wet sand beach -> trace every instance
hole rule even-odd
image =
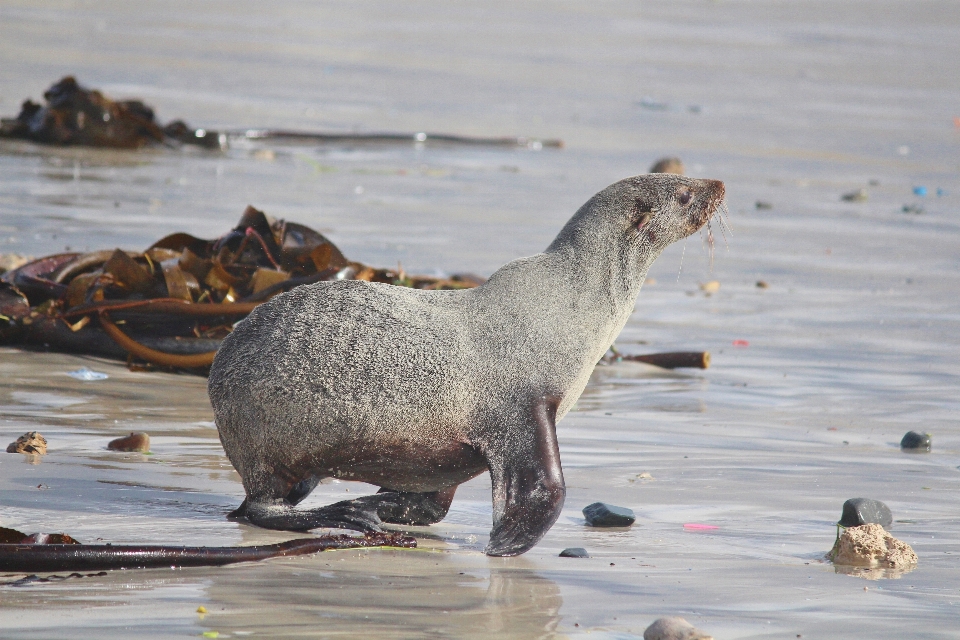
[[[689,175],[725,181],[731,231],[717,236],[712,257],[701,234],[669,248],[655,265],[616,347],[626,354],[701,349],[712,352],[711,369],[670,371],[628,362],[599,366],[575,409],[557,427],[568,494],[561,518],[538,546],[520,558],[496,559],[482,555],[492,518],[487,475],[461,486],[446,520],[430,527],[406,527],[421,543],[417,550],[340,551],[213,569],[147,570],[0,587],[0,633],[4,638],[373,637],[637,638],[658,617],[680,615],[717,638],[956,638],[960,611],[960,123],[960,14],[951,2],[769,1],[394,3],[360,2],[59,3],[33,0],[0,5],[0,115],[9,116],[65,74],[116,98],[139,97],[156,108],[158,117],[209,129],[264,127],[350,132],[400,131],[563,138],[564,149],[237,141],[224,153],[185,149],[107,151],[0,141],[0,252],[39,256],[66,250],[141,249],[174,230],[210,239],[232,228],[246,204],[325,232],[351,259],[419,274],[491,273],[509,259],[541,251],[578,207],[597,191],[669,154],[682,157]],[[38,430],[50,443],[45,457],[0,453],[0,525],[28,532],[65,532],[88,544],[262,545],[295,537],[225,520],[244,492],[221,449],[202,377],[128,370],[121,362],[0,347],[0,445]],[[919,555],[917,569],[896,578],[869,580],[845,574],[822,558],[833,544],[843,501],[860,496],[884,501],[894,513],[891,532]],[[631,508],[638,516],[630,529],[587,528],[580,509],[596,500]],[[303,505],[320,505],[375,490],[359,483],[325,482]],[[106,442],[135,430],[151,434],[151,455],[107,451]],[[934,435],[930,454],[901,453],[899,439],[910,429]],[[84,367],[108,374],[105,380],[81,381],[66,374]],[[588,560],[556,557],[566,547],[586,547]],[[862,189],[868,199],[850,202],[840,196]],[[709,296],[699,285],[720,282]]]

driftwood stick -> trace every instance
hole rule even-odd
[[[480,146],[545,147],[559,148],[564,146],[563,140],[554,139],[539,139],[523,137],[478,137],[458,135],[426,133],[342,133],[301,131],[277,129],[248,129],[226,131],[227,135],[249,139],[283,139],[335,144],[350,143],[410,143],[439,142],[451,144],[472,145]]]
[[[241,562],[256,561],[272,558],[310,554],[331,549],[382,547],[415,548],[417,543],[414,538],[397,534],[376,533],[363,536],[336,535],[297,539],[277,544],[240,547],[202,547],[60,544],[0,544],[0,572],[21,573],[64,571],[92,571],[118,569],[217,566]]]
[[[616,353],[611,361],[633,361],[642,362],[668,369],[681,368],[692,368],[707,369],[710,364],[710,352],[667,352],[641,355],[627,355]]]
[[[174,298],[155,298],[146,300],[126,301],[107,301],[76,306],[66,311],[62,314],[64,318],[86,315],[91,313],[133,311],[140,313],[151,313],[198,317],[237,316],[244,316],[250,313],[259,303],[194,303]]]

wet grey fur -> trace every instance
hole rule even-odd
[[[665,247],[702,227],[723,200],[723,183],[666,174],[647,174],[623,180],[594,195],[573,217],[543,253],[509,262],[475,290],[425,291],[360,281],[335,281],[302,286],[262,304],[224,340],[210,371],[209,392],[225,452],[241,476],[248,497],[236,514],[264,527],[301,530],[325,525],[375,531],[383,521],[424,524],[444,517],[455,486],[489,469],[492,476],[494,525],[487,554],[514,555],[533,547],[557,519],[565,494],[554,425],[575,404],[596,365],[630,317],[647,270]],[[311,510],[293,507],[325,476],[366,481],[385,488],[381,494]]]

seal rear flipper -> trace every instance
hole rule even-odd
[[[510,556],[522,554],[537,544],[558,518],[565,499],[565,491],[555,426],[556,411],[559,401],[553,398],[542,398],[533,408],[532,417],[535,424],[532,433],[527,426],[525,442],[511,442],[509,446],[488,454],[492,484],[494,511],[494,523],[485,553],[492,556]],[[509,432],[519,433],[520,429]]]
[[[362,532],[382,532],[382,522],[377,514],[376,504],[361,499],[343,501],[319,508],[304,510],[296,509],[284,500],[258,501],[248,498],[244,515],[249,522],[257,526],[269,529],[297,531],[304,531],[317,528],[338,528],[354,530]]]
[[[377,495],[370,497],[379,499],[377,506],[377,512],[381,520],[386,523],[419,526],[433,524],[440,521],[446,516],[458,485],[439,491],[420,493],[395,491],[383,487]]]

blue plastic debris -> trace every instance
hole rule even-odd
[[[77,370],[68,372],[68,375],[76,379],[84,381],[90,381],[103,380],[109,378],[108,374],[100,372],[93,371],[86,367],[83,367]]]
[[[915,195],[923,197],[927,195],[928,191],[927,186],[917,186],[913,187],[913,192]]]

